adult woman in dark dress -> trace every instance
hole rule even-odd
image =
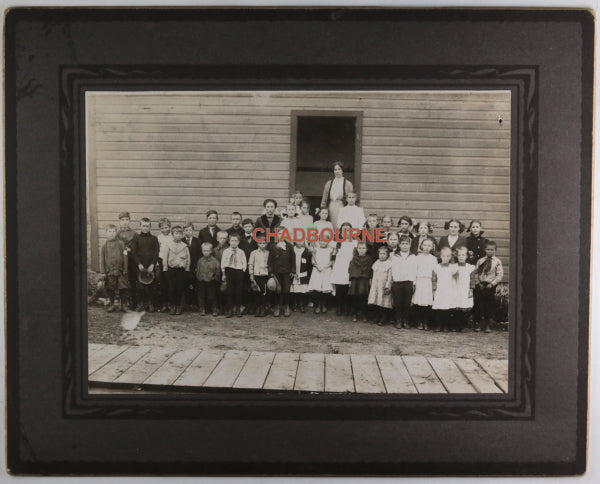
[[[343,176],[344,165],[340,162],[334,162],[333,165],[334,178],[326,182],[323,193],[321,207],[328,207],[329,211],[329,218],[333,225],[334,229],[338,228],[337,222],[339,211],[345,204],[346,193],[354,192],[354,188],[351,182]]]

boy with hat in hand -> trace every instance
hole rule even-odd
[[[133,310],[137,305],[136,296],[137,270],[135,263],[130,255],[131,251],[131,245],[136,234],[130,227],[131,218],[129,211],[123,211],[118,214],[119,222],[119,228],[117,232],[117,238],[124,243],[127,254],[127,264],[128,262],[127,274],[129,286],[129,308]]]
[[[144,284],[139,281],[137,276],[140,272],[145,271],[153,274],[158,260],[160,246],[157,238],[150,233],[151,223],[150,219],[143,217],[140,222],[140,233],[131,241],[131,257],[135,263],[138,301],[137,311],[141,311],[145,308],[148,312],[154,312],[153,299],[153,283],[148,284]]]

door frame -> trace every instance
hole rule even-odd
[[[362,166],[362,133],[363,111],[343,110],[307,110],[300,109],[291,111],[291,135],[290,158],[289,190],[290,194],[294,193],[296,181],[297,151],[297,131],[298,117],[336,117],[355,118],[355,146],[354,169],[354,189],[360,201],[360,193]]]

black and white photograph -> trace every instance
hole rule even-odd
[[[386,394],[504,394],[509,392],[509,338],[513,329],[508,312],[510,293],[510,200],[511,94],[509,90],[312,91],[112,91],[86,92],[86,129],[88,272],[88,367],[90,392],[132,391],[189,392],[226,391]],[[310,228],[316,228],[317,238],[293,237],[293,228],[303,235]],[[353,228],[358,237],[342,237]]]

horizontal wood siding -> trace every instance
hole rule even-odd
[[[235,210],[253,219],[261,213],[263,198],[274,198],[282,203],[288,197],[290,174],[291,110],[336,110],[361,111],[363,115],[360,202],[366,213],[389,214],[396,220],[403,214],[435,223],[435,237],[444,235],[443,223],[452,216],[467,222],[474,218],[482,219],[487,236],[499,242],[498,253],[508,273],[509,237],[510,92],[491,92],[281,92],[234,92],[172,93],[168,95],[153,93],[88,93],[88,133],[89,191],[96,199],[89,203],[92,265],[97,268],[97,252],[104,241],[104,225],[115,221],[119,210],[130,210],[136,229],[138,219],[146,215],[155,222],[165,215],[175,222],[192,221],[198,229],[204,225],[205,211],[215,208],[221,215],[220,226],[229,227],[229,214]]]

